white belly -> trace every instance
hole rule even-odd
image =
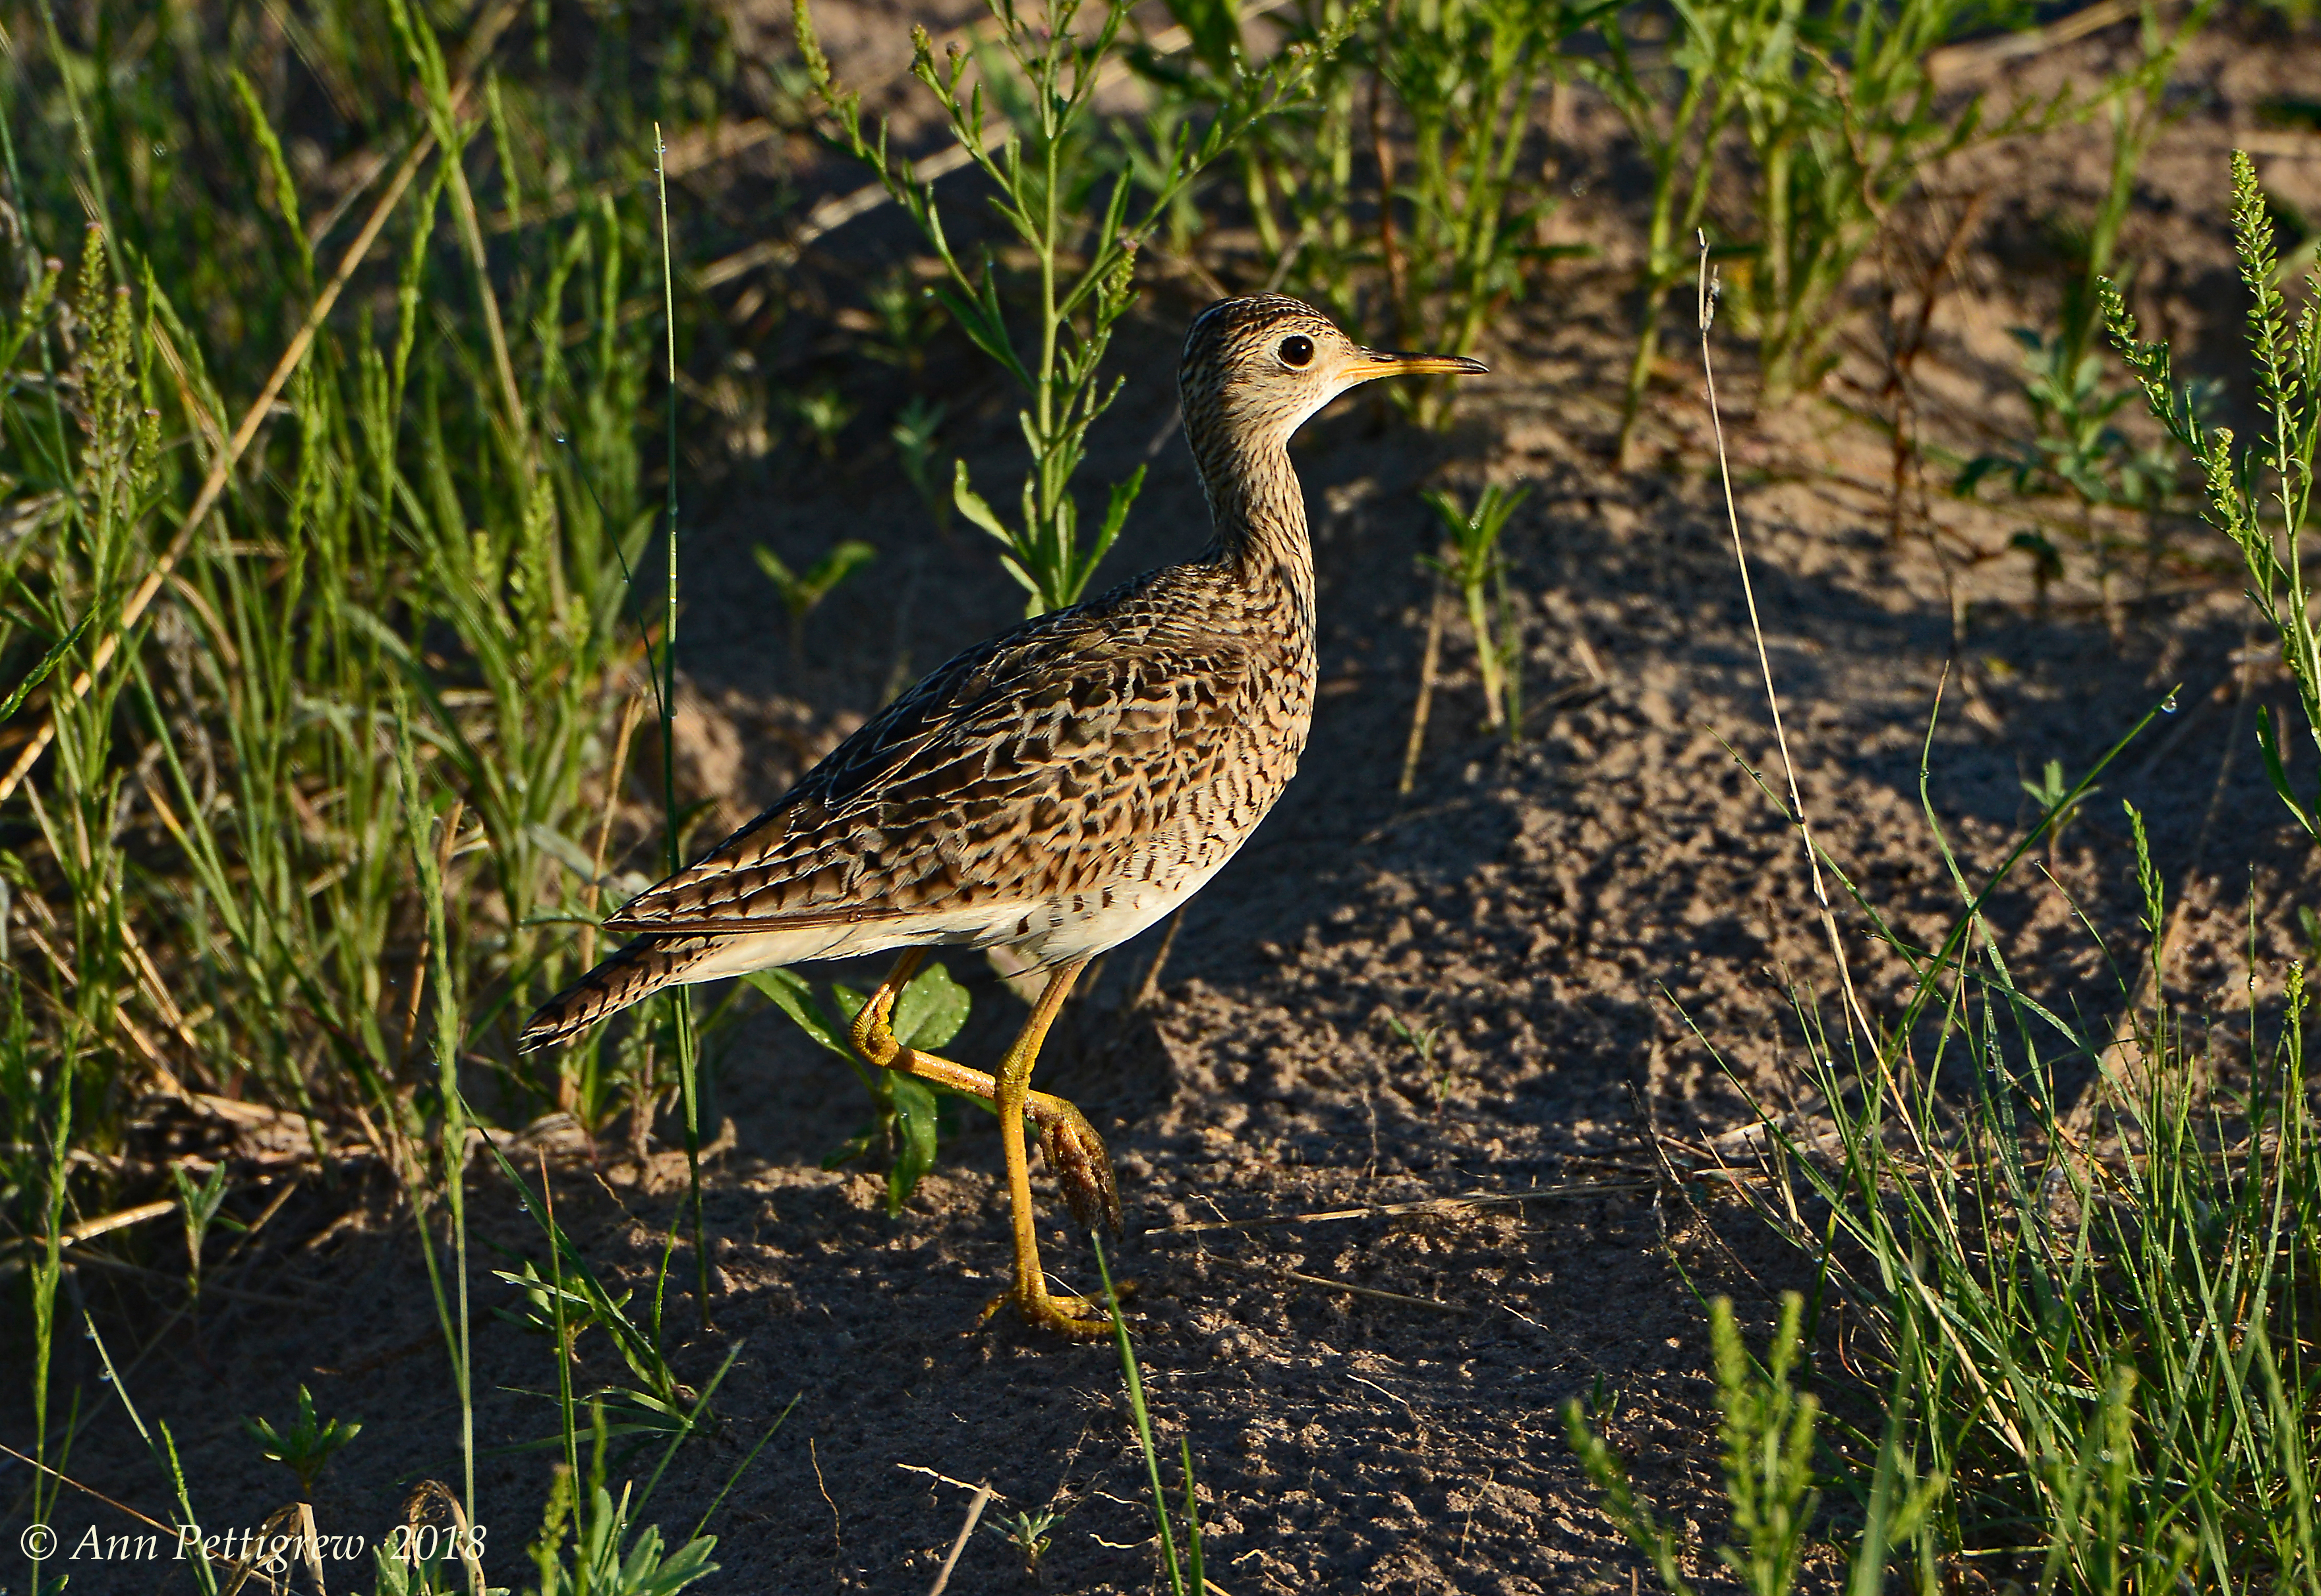
[[[1049,968],[1107,951],[1141,934],[1198,891],[1226,862],[1222,859],[1206,868],[1160,883],[1142,883],[1091,893],[1071,894],[1029,907],[1002,929],[1005,933],[976,944],[980,947],[1005,944],[1032,961],[1034,968]]]
[[[1028,903],[977,906],[973,908],[787,932],[745,933],[723,941],[681,978],[689,984],[806,962],[865,956],[917,946],[1012,947],[1028,959],[1033,968],[1050,968],[1115,947],[1147,929],[1201,889],[1227,861],[1222,857],[1210,865],[1151,882],[1137,882]]]

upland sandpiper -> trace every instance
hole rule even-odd
[[[1266,294],[1214,303],[1192,323],[1179,369],[1184,427],[1215,528],[1201,557],[1150,572],[1091,601],[1035,617],[962,653],[912,688],[823,761],[771,809],[605,922],[634,939],[539,1010],[522,1035],[525,1050],[554,1045],[660,988],[803,962],[903,950],[853,1024],[852,1042],[868,1062],[991,1101],[999,1121],[1015,1237],[1011,1300],[1027,1322],[1072,1336],[1106,1333],[1101,1305],[1050,1290],[1038,1259],[1024,1123],[1027,1114],[1077,1222],[1121,1224],[1109,1155],[1085,1116],[1068,1100],[1028,1089],[1041,1044],[1075,979],[1090,959],[1151,926],[1206,883],[1245,842],[1292,777],[1307,737],[1316,679],[1313,567],[1302,490],[1287,452],[1291,433],[1339,395],[1374,378],[1484,371],[1475,360],[1367,351],[1300,300]],[[1033,1012],[994,1075],[898,1044],[888,1026],[891,1007],[929,946],[1007,947],[1051,974]]]

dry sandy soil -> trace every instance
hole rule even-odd
[[[1797,841],[1738,762],[1777,769],[1695,370],[1672,340],[1639,470],[1620,476],[1606,459],[1627,336],[1635,172],[1601,109],[1573,95],[1559,130],[1560,232],[1604,253],[1546,268],[1495,333],[1453,432],[1431,440],[1376,406],[1345,404],[1300,443],[1320,568],[1324,689],[1306,768],[1252,844],[1186,913],[1159,971],[1159,931],[1114,953],[1074,1000],[1042,1079],[1084,1105],[1112,1142],[1131,1218],[1116,1266],[1138,1281],[1133,1324],[1163,1443],[1190,1439],[1217,1590],[1517,1592],[1629,1590],[1640,1564],[1602,1517],[1560,1433],[1559,1405],[1592,1395],[1647,1494],[1713,1541],[1720,1525],[1701,1292],[1730,1291],[1753,1327],[1804,1270],[1707,1183],[1664,1178],[1795,1084],[1794,984],[1830,984]],[[1990,490],[1979,506],[1932,490],[1890,535],[1875,260],[1862,271],[1859,344],[1821,403],[1755,415],[1744,345],[1722,343],[1742,519],[1805,801],[1828,848],[1908,934],[1937,935],[1953,905],[1916,791],[1930,716],[1932,807],[1971,873],[1989,868],[2035,811],[2020,784],[2052,758],[2075,775],[2181,683],[2052,853],[1994,909],[2025,984],[2104,1026],[2121,999],[2093,932],[2130,960],[2139,947],[2123,798],[2143,808],[2180,917],[2174,996],[2199,1015],[2244,1000],[2253,899],[2260,978],[2298,952],[2282,931],[2314,882],[2253,757],[2252,707],[2284,699],[2218,543],[2188,522],[2098,601],[2084,558],[2042,606],[2006,539],[2033,511]],[[953,1591],[1146,1591],[1156,1577],[1142,1481],[1112,1348],[1059,1345],[977,1315],[1005,1279],[1004,1198],[989,1119],[970,1114],[899,1219],[874,1174],[819,1167],[866,1113],[847,1072],[760,1008],[725,1038],[709,1108],[735,1135],[710,1170],[714,1330],[699,1332],[690,1246],[678,1248],[667,1314],[679,1373],[698,1382],[741,1349],[715,1403],[725,1428],[680,1456],[645,1515],[681,1535],[778,1414],[789,1417],[711,1518],[724,1591],[924,1591],[981,1481],[1002,1512],[1054,1511],[1053,1544],[1037,1577],[996,1537],[971,1538]],[[863,406],[836,465],[794,448],[720,465],[688,554],[687,778],[746,816],[907,676],[1011,619],[1018,597],[968,529],[939,541],[878,441],[914,386],[953,397],[950,433],[988,483],[1013,467],[1010,403],[949,333],[917,379],[864,367],[796,315],[759,351],[776,380],[841,380]],[[360,1170],[301,1189],[199,1329],[165,1336],[128,1382],[146,1419],[170,1422],[212,1524],[255,1524],[289,1491],[238,1430],[241,1414],[287,1415],[299,1383],[366,1427],[323,1482],[323,1528],[379,1535],[414,1477],[458,1478],[456,1407],[407,1223]],[[2091,208],[2105,160],[2098,131],[2078,126],[1987,153],[1942,178],[1923,246],[1965,193],[1985,199],[1917,374],[1927,442],[1960,458],[2020,434],[2013,324],[2048,324],[2059,292],[2051,228]],[[2126,238],[2142,311],[2207,369],[2231,374],[2238,304],[2221,204],[2226,150],[2321,59],[2311,40],[2235,13],[2191,51]],[[1415,793],[1396,796],[1425,623],[1424,485],[1528,482],[1511,530],[1530,713],[1519,746],[1485,737],[1464,631],[1453,625]],[[1173,343],[1201,288],[1164,271],[1115,359],[1131,386],[1097,439],[1099,480],[1150,454],[1152,479],[1110,572],[1185,555],[1206,535],[1197,488],[1170,427]],[[486,1239],[540,1255],[536,1231],[494,1175],[476,1178],[479,1445],[495,1449],[551,1432],[545,1345],[482,1314],[508,1301]],[[678,1191],[670,1154],[642,1172],[608,1155],[602,1181],[574,1158],[557,1175],[559,1214],[602,1268],[646,1296]],[[881,561],[815,616],[803,671],[776,642],[752,543],[810,560],[840,527],[878,544]],[[478,1478],[495,1580],[517,1582],[550,1455],[487,1455]],[[160,1518],[167,1491],[114,1410],[75,1450],[75,1473]],[[2287,201],[2321,215],[2321,139],[2266,129],[2264,178]],[[953,960],[977,1006],[955,1053],[993,1055],[1022,1007],[982,961]],[[905,241],[874,220],[806,263],[806,292],[833,295]],[[2096,73],[2129,46],[2117,28],[2037,58],[2020,79],[2033,88]],[[1302,1221],[1292,1216],[1479,1191],[1534,1199],[1461,1211]],[[75,1592],[186,1588],[181,1568],[78,1564]],[[1092,1287],[1093,1257],[1050,1213],[1046,1256],[1065,1281]],[[101,1325],[152,1325],[127,1285],[86,1276]],[[1892,1003],[1897,976],[1846,917],[1871,1005]],[[1431,1073],[1387,1023],[1442,1028]],[[68,1493],[59,1528],[125,1526]],[[61,1378],[107,1401],[76,1338]],[[593,1334],[584,1379],[619,1373]],[[870,13],[838,42],[890,35]]]

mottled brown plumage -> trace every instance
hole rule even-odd
[[[1077,1212],[1118,1218],[1101,1144],[1070,1105],[1025,1091],[1040,1034],[1086,960],[1146,928],[1207,881],[1252,833],[1296,770],[1310,722],[1315,679],[1313,577],[1303,500],[1286,448],[1295,428],[1345,388],[1380,375],[1481,369],[1473,360],[1381,354],[1357,348],[1311,306],[1278,295],[1218,302],[1193,323],[1179,373],[1185,426],[1217,532],[1201,558],[1150,572],[1089,602],[1035,618],[960,655],[915,686],[820,763],[771,809],[606,920],[606,930],[637,938],[543,1007],[524,1029],[523,1047],[551,1046],[661,987],[814,960],[910,949],[857,1026],[857,1044],[871,1061],[993,1099],[999,1105],[1016,1204],[1016,1302],[1029,1318],[1078,1334],[1092,1321],[1063,1309],[1038,1276],[1022,1161],[1021,1115],[1027,1104]],[[1009,945],[1056,976],[997,1079],[894,1045],[883,1017],[923,947]]]

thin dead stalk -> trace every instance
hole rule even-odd
[[[1005,1502],[1009,1500],[1006,1493],[998,1491],[986,1484],[980,1485],[971,1484],[923,1465],[897,1462],[894,1465],[899,1470],[922,1475],[942,1483],[971,1492],[979,1490],[988,1490],[993,1500]]]
[[[1446,608],[1445,585],[1437,572],[1434,587],[1420,670],[1419,685],[1397,789],[1398,798],[1407,798],[1412,792],[1431,712],[1431,703],[1438,670]]]
[[[578,962],[583,970],[594,966],[598,929],[594,920],[598,907],[610,836],[617,813],[619,795],[633,734],[643,711],[643,696],[633,694],[625,706],[614,753],[605,776],[605,804],[591,858],[591,876],[584,889],[585,913],[590,917],[581,931]]]
[[[942,1596],[956,1565],[986,1506],[994,1495],[991,1486],[987,1482],[978,1486],[968,1507],[964,1520],[929,1591],[929,1596]]]
[[[177,1532],[174,1527],[163,1524],[135,1509],[62,1473],[48,1464],[0,1443],[0,1453],[132,1518],[174,1539]]]
[[[1932,323],[1944,283],[1954,276],[1960,258],[1979,225],[1989,196],[1987,188],[1968,196],[1934,261],[1925,266],[1916,287],[1918,302],[1914,315],[1906,320],[1896,314],[1902,293],[1893,278],[1892,254],[1901,246],[1889,230],[1887,300],[1889,331],[1887,378],[1880,392],[1892,405],[1889,539],[1898,542],[1905,529],[1908,487],[1915,468],[1921,517],[1927,521],[1930,543],[1939,560],[1943,555],[1925,510],[1925,460],[1917,441],[1918,409],[1912,382],[1916,366],[1927,349]]]
[[[461,162],[454,158],[450,168],[456,223],[476,278],[486,329],[510,430],[521,454],[530,459],[532,442],[497,300],[489,278],[487,256],[472,194]]]
[[[1162,972],[1170,954],[1184,917],[1180,910],[1171,915],[1160,944],[1145,972],[1129,1006],[1129,1013],[1140,1012],[1151,1005],[1157,998]]]
[[[809,1436],[809,1458],[819,1492],[832,1514],[833,1540],[833,1572],[843,1555],[842,1526],[838,1509],[829,1491],[820,1466],[815,1438]]]
[[[1478,1310],[1459,1303],[1436,1300],[1318,1276],[1261,1262],[1212,1255],[1214,1261],[1311,1288],[1460,1317],[1473,1316]]]
[[[1415,1214],[1456,1215],[1487,1208],[1561,1199],[1582,1199],[1653,1190],[1652,1181],[1588,1181],[1513,1193],[1480,1193],[1254,1218],[1196,1221],[1147,1227],[1148,1234],[1181,1234],[1225,1231]]]
[[[1849,1017],[1873,1054],[1880,1052],[1875,1033],[1859,1000],[1823,874],[1788,743],[1737,515],[1715,382],[1709,340],[1717,288],[1704,233],[1698,234],[1699,261],[1697,297],[1698,325],[1707,401],[1718,461],[1722,491],[1743,592],[1795,822],[1798,828],[1821,919],[1842,988]]]

